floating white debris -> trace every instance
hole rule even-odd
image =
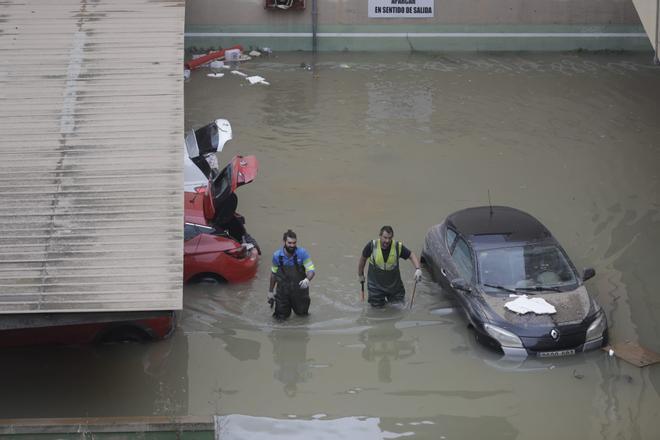
[[[241,56],[241,50],[239,49],[228,49],[224,51],[225,60],[230,61],[238,61],[240,56]]]
[[[184,80],[188,80],[190,77],[191,71],[188,69],[184,69]]]
[[[244,73],[237,70],[232,70],[231,73],[235,75],[238,75],[242,77],[247,77],[247,74]]]
[[[273,52],[271,48],[267,47],[264,47],[260,50],[264,53],[268,55],[272,54],[272,52]]]
[[[253,85],[259,83],[266,85],[269,85],[269,83],[264,80],[266,79],[260,76],[252,76],[245,78]]]
[[[517,297],[515,300],[505,303],[504,307],[518,314],[525,314],[531,312],[537,314],[553,314],[557,312],[554,306],[550,304],[542,298],[529,298],[525,295]]]
[[[216,78],[220,78],[224,76],[224,73],[210,73],[206,75],[209,77]]]
[[[215,60],[210,63],[209,67],[213,69],[218,69],[226,67],[223,61]]]
[[[249,56],[253,57],[257,57],[261,56],[261,52],[254,50],[250,52],[249,51]]]
[[[351,67],[347,64],[340,64],[339,67],[345,69],[347,69]]]

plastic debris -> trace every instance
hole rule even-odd
[[[261,47],[261,52],[266,54],[269,55],[273,52],[271,48],[267,47],[263,47],[262,49]]]
[[[252,57],[257,57],[261,56],[261,52],[254,50],[252,50],[248,55]]]
[[[235,75],[237,75],[243,77],[247,77],[247,74],[244,73],[237,70],[232,70],[231,73]]]
[[[184,80],[188,80],[190,77],[191,71],[188,69],[184,69]]]
[[[220,78],[224,76],[224,73],[210,73],[206,75],[209,77],[216,78]]]
[[[609,349],[608,353],[610,357],[613,356],[614,356],[614,351],[613,349]]]
[[[530,298],[525,295],[523,295],[516,298],[515,300],[505,303],[504,307],[515,313],[522,314],[530,313],[531,312],[537,314],[552,314],[556,313],[555,307],[542,298]]]
[[[226,67],[223,61],[215,60],[210,63],[209,67],[213,69],[218,69]]]
[[[270,85],[263,77],[259,76],[252,76],[246,78],[252,85],[260,83],[266,85]]]
[[[227,49],[229,50],[225,50],[224,54],[225,60],[230,61],[238,61],[240,56],[241,56],[241,50],[239,49]]]

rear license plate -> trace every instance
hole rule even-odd
[[[575,354],[575,349],[568,349],[566,350],[552,351],[542,352],[538,352],[538,357],[557,357],[573,355]]]

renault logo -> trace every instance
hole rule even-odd
[[[550,331],[550,336],[551,336],[553,340],[557,341],[559,339],[560,335],[560,333],[558,329],[554,328]]]

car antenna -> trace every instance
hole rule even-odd
[[[491,200],[490,194],[490,190],[488,188],[488,198],[489,202],[490,216],[491,218],[493,215],[493,210]]]

